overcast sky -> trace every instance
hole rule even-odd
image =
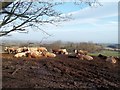
[[[54,41],[59,40],[63,41],[80,42],[86,42],[91,41],[97,43],[118,43],[118,3],[116,2],[112,2],[115,0],[111,0],[111,2],[101,2],[102,6],[96,7],[89,7],[84,5],[80,6],[75,5],[71,2],[69,2],[60,6],[55,8],[57,10],[66,14],[71,14],[73,19],[69,21],[63,22],[61,22],[58,26],[50,25],[46,25],[43,27],[41,28],[43,29],[48,33],[52,35],[50,37],[44,33],[40,31],[34,31],[34,27],[28,34],[20,33],[12,33],[12,36],[10,37],[4,37],[1,39],[18,40],[30,40],[39,41],[44,37],[49,37],[44,41]]]

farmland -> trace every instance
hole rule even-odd
[[[93,53],[89,53],[89,55],[98,56],[100,52],[102,55],[111,56],[120,56],[120,52],[115,51],[103,50],[102,51]]]
[[[2,55],[2,65],[3,63],[2,70],[2,82],[3,88],[86,88],[86,89],[90,88],[94,89],[101,88],[119,88],[120,86],[120,74],[119,76],[120,70],[120,60],[119,58],[117,64],[112,64],[104,61],[104,60],[97,58],[99,57],[94,56],[94,60],[90,61],[82,60],[80,60],[76,58],[68,58],[67,56],[63,55],[58,55],[57,57],[53,58],[43,58],[39,59],[19,58],[13,58],[13,55],[3,54]]]
[[[15,55],[13,54],[1,53],[2,56],[0,57],[2,60],[2,87],[5,88],[77,88],[82,89],[80,88],[90,89],[109,88],[111,89],[118,88],[120,87],[120,58],[116,58],[117,62],[118,63],[112,64],[114,63],[107,62],[103,59],[99,58],[97,55],[100,53],[104,55],[111,56],[117,56],[117,52],[115,51],[110,51],[102,50],[102,51],[94,53],[89,53],[93,58],[93,60],[82,60],[74,57],[70,57],[67,55],[61,55],[57,54],[57,56],[53,58],[46,57],[36,58],[32,58],[24,57],[18,58],[12,57]]]

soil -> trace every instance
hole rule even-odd
[[[29,58],[25,57],[21,58],[15,58],[14,59],[13,54],[2,54],[2,88],[75,88],[96,89],[94,90],[101,88],[112,88],[110,89],[116,88],[120,88],[120,58],[117,59],[117,63],[115,64],[114,64],[107,62],[103,59],[93,56],[94,60],[89,61],[87,60],[81,60],[74,57],[69,57],[65,55],[57,55],[57,57],[53,58],[43,58],[45,57],[34,59],[36,58]]]

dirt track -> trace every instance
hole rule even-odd
[[[22,58],[16,59],[18,58],[13,58],[13,55],[3,54],[2,55],[2,70],[3,78],[2,85],[3,83],[3,88],[49,88],[85,88],[89,89],[106,88],[120,88],[120,59],[117,60],[119,61],[115,64],[114,65],[98,58],[99,57],[94,57],[94,60],[90,61],[84,60],[80,60],[76,58],[70,58],[67,56],[63,55],[59,55],[55,58],[48,58],[34,59]]]

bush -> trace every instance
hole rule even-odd
[[[85,43],[79,43],[76,48],[78,49],[87,50],[89,52],[93,52],[91,53],[95,52],[98,52],[102,50],[104,48],[100,45],[89,42],[88,43],[84,42]]]

